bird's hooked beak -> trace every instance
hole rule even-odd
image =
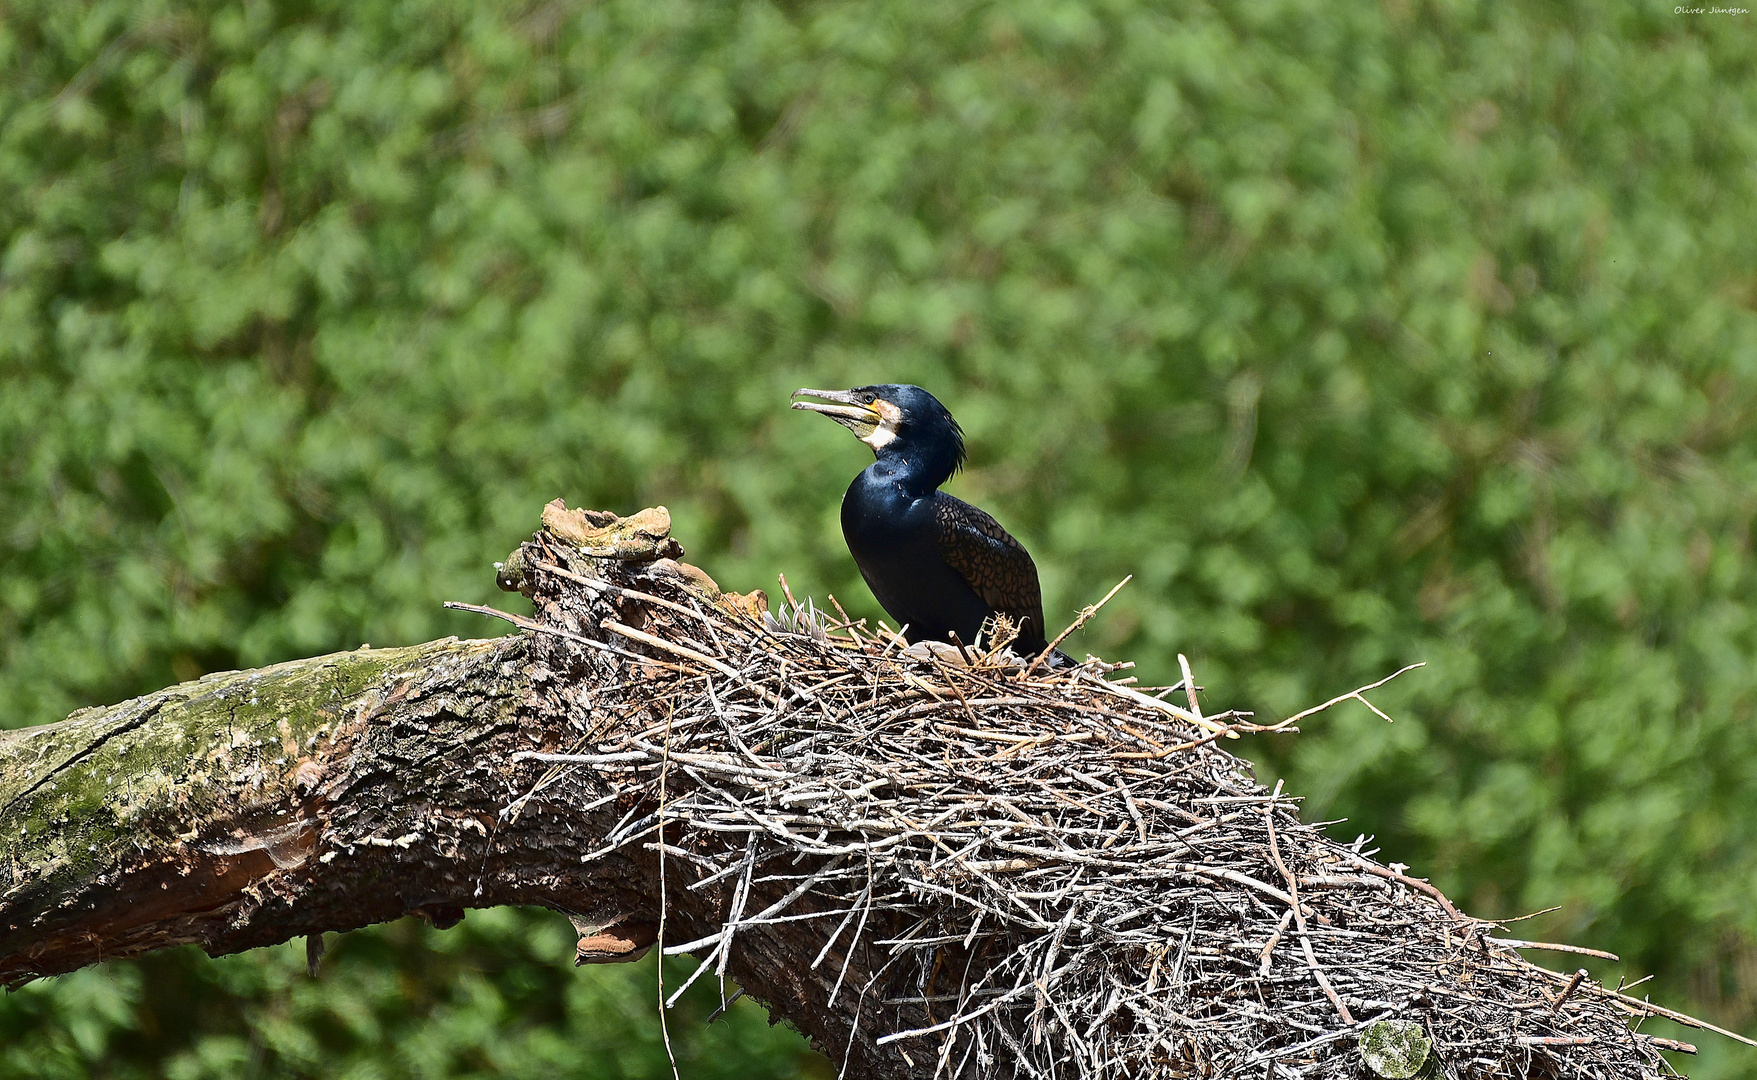
[[[818,399],[818,401],[793,401],[790,408],[816,412],[827,416],[846,427],[863,440],[867,439],[883,424],[884,418],[879,411],[864,403],[851,391],[836,391],[802,388],[794,392],[792,397],[797,398],[801,396]]]

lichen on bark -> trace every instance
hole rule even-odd
[[[191,921],[189,939],[211,945],[196,925],[220,910],[246,901],[269,872],[295,869],[313,855],[320,833],[336,821],[336,798],[349,784],[350,759],[363,741],[380,741],[427,699],[461,716],[489,701],[509,716],[516,697],[485,661],[519,651],[511,640],[463,641],[448,639],[406,648],[362,649],[247,671],[218,673],[114,706],[82,710],[58,724],[0,733],[0,958],[0,979],[9,982],[78,965],[79,949],[34,971],[30,958],[58,956],[62,929],[103,927],[102,956],[135,952],[132,931],[173,915]],[[155,935],[137,943],[146,948],[170,942]]]

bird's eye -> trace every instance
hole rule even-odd
[[[871,405],[876,399],[877,395],[872,392],[865,392],[860,395],[863,404]]]

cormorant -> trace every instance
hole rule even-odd
[[[909,642],[948,641],[953,631],[960,642],[973,644],[985,620],[1000,612],[1019,629],[1013,650],[1030,660],[1047,647],[1038,576],[1030,554],[986,512],[938,490],[963,464],[965,453],[961,429],[948,410],[930,393],[914,385],[884,384],[839,391],[800,389],[793,394],[818,400],[794,401],[791,407],[825,414],[847,428],[874,451],[877,460],[857,476],[843,498],[840,517],[844,536],[858,568],[880,605],[902,626]],[[1047,661],[1058,668],[1074,662],[1058,649]]]

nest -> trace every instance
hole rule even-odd
[[[631,554],[580,535],[615,523],[603,515],[537,534],[501,578],[537,602],[536,638],[560,678],[549,699],[580,735],[572,745],[529,754],[578,799],[623,811],[588,860],[616,852],[652,852],[671,896],[717,896],[718,927],[687,941],[661,939],[662,951],[702,957],[693,978],[738,974],[741,944],[776,934],[816,947],[807,972],[846,1038],[822,1049],[838,1063],[900,1052],[912,1075],[1040,1077],[1676,1076],[1659,1051],[1688,1047],[1631,1030],[1634,1017],[1671,1014],[1583,977],[1540,968],[1491,935],[1497,924],[1464,916],[1434,888],[1299,820],[1297,799],[1257,784],[1247,763],[1222,748],[1228,737],[1268,730],[1242,714],[1202,715],[1189,676],[1176,688],[1134,688],[1097,660],[1065,672],[1034,668],[997,642],[915,650],[886,630],[787,599],[772,614],[760,594],[733,597],[659,547]]]

